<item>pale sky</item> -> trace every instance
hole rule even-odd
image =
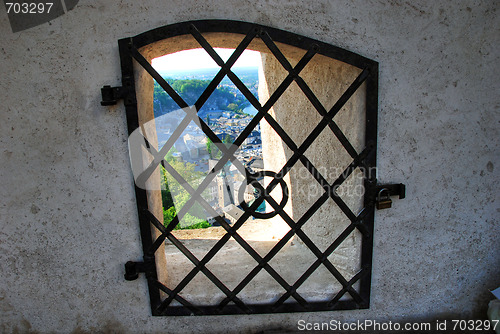
[[[200,48],[198,49],[186,50],[156,58],[152,60],[152,65],[158,72],[186,70],[193,69],[220,68],[204,49]],[[249,50],[245,50],[241,55],[233,66],[233,68],[238,67],[259,67],[261,63],[260,53],[257,51]],[[215,50],[224,61],[227,61],[235,49],[230,49],[214,48]]]

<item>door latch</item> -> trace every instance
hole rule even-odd
[[[377,194],[375,200],[375,205],[378,210],[387,209],[392,207],[392,203],[391,196],[398,196],[400,200],[405,198],[406,189],[405,185],[400,183],[401,184],[387,184],[377,185],[375,188],[375,193]]]

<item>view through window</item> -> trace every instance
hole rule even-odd
[[[154,59],[152,65],[182,98],[190,105],[194,104],[220,69],[212,58],[202,49],[193,49],[179,52]],[[195,112],[205,122],[228,148],[248,124],[257,111],[237,88],[229,78],[225,77],[201,108]],[[214,167],[223,154],[217,144],[205,135],[199,123],[194,120],[188,125],[167,154],[166,159],[175,170],[195,189]],[[242,213],[239,201],[239,191],[246,179],[244,172],[229,161],[217,175],[203,194],[204,199],[229,223],[236,221]],[[154,94],[154,113],[159,149],[170,139],[185,114],[167,93],[155,81]],[[162,198],[164,210],[164,224],[168,225],[190,197],[184,186],[162,168]],[[258,97],[259,71],[261,64],[260,52],[245,50],[232,69],[257,99]],[[236,159],[254,173],[263,170],[261,128],[257,126],[235,153]],[[203,209],[200,204],[196,204],[181,220],[175,229],[200,229],[218,225],[212,214]],[[252,204],[258,191],[248,184],[242,197],[248,205]],[[215,50],[225,62],[235,50],[216,48]],[[256,211],[265,212],[265,200]]]

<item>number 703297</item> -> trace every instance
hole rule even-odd
[[[7,9],[7,13],[10,14],[11,12],[15,14],[35,14],[50,13],[51,7],[52,9],[53,4],[52,2],[42,3],[29,3],[25,2],[21,3],[14,2],[12,3],[6,3]]]
[[[458,330],[463,331],[469,330],[467,331],[480,331],[484,330],[488,331],[491,330],[495,330],[500,320],[451,320],[453,327],[453,332]]]

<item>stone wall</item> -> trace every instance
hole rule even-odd
[[[499,286],[499,189],[498,60],[499,50],[498,5],[490,1],[421,2],[259,1],[89,1],[80,1],[73,10],[51,22],[12,34],[4,10],[0,22],[0,113],[1,172],[0,237],[0,332],[125,332],[232,332],[251,333],[275,328],[297,329],[297,321],[363,320],[398,321],[485,317],[490,290]],[[153,318],[150,314],[146,281],[142,278],[132,282],[123,280],[123,263],[141,258],[140,238],[127,147],[127,132],[123,104],[106,108],[100,106],[100,86],[121,83],[117,41],[172,22],[212,18],[243,20],[280,28],[346,48],[380,62],[378,177],[381,182],[401,182],[407,184],[407,198],[376,214],[371,306],[369,310],[248,316]]]

